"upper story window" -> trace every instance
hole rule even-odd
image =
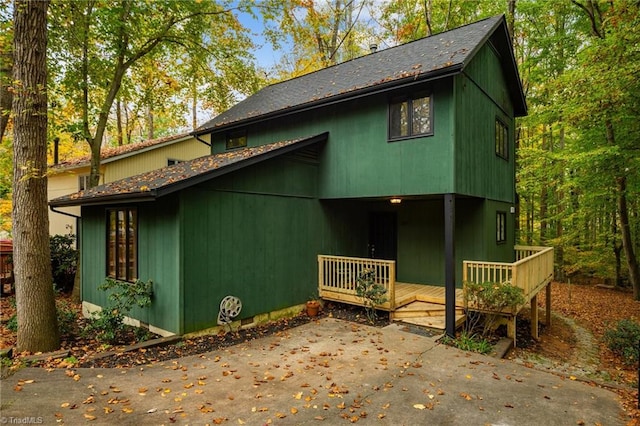
[[[133,208],[124,208],[122,209],[112,209],[108,210],[107,234],[107,276],[119,280],[133,282],[137,279],[138,272],[137,257],[137,253],[138,243],[137,239],[138,233],[138,223],[137,210]]]
[[[389,107],[389,139],[392,140],[433,134],[433,114],[432,101],[430,96],[422,96],[424,97],[397,99],[392,101]]]
[[[89,189],[89,180],[90,176],[88,175],[82,175],[78,176],[78,189],[79,191],[83,191],[87,189]]]
[[[174,159],[167,159],[167,166],[171,166],[179,163],[183,161],[175,159]]]
[[[247,134],[246,130],[242,130],[244,131],[239,131],[227,133],[226,138],[226,150],[232,149],[239,148],[247,146]]]
[[[507,125],[502,121],[496,117],[495,124],[495,151],[498,156],[508,161],[509,156],[509,152],[508,148],[509,144],[508,129]]]

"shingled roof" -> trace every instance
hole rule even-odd
[[[404,83],[418,80],[424,81],[461,72],[483,45],[490,39],[503,58],[504,71],[513,101],[516,116],[526,115],[526,105],[504,16],[501,15],[408,43],[380,51],[302,76],[266,87],[206,123],[196,130],[193,134],[203,134],[215,130],[232,127],[334,102],[389,89]]]
[[[50,201],[49,205],[53,207],[62,207],[80,205],[98,205],[149,201],[153,201],[157,198],[271,158],[316,144],[327,140],[328,132],[319,135],[298,139],[278,142],[260,146],[240,149],[202,157],[163,168],[147,172],[120,180],[104,184],[87,190],[56,198]]]
[[[171,135],[159,138],[147,140],[135,143],[112,147],[101,147],[101,160],[102,164],[118,160],[125,157],[180,142],[194,137],[189,133],[180,133],[182,134]],[[86,155],[66,160],[57,164],[50,166],[52,173],[72,168],[90,166],[91,155]]]

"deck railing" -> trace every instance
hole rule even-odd
[[[373,270],[378,284],[382,285],[387,291],[387,302],[379,306],[380,309],[392,311],[396,309],[395,279],[396,275],[396,261],[378,259],[324,255],[318,255],[318,270],[319,296],[325,299],[362,305],[362,299],[356,295],[356,286],[358,277],[366,270]],[[522,289],[526,302],[530,301],[543,287],[551,281],[553,274],[553,248],[542,247],[514,246],[517,262],[511,263],[475,261],[463,261],[463,283],[471,282],[480,283],[489,282],[515,286]]]
[[[387,291],[386,297],[387,301],[378,307],[382,309],[391,310],[395,309],[395,261],[378,259],[322,255],[318,255],[318,277],[320,297],[325,299],[360,304],[361,300],[356,294],[357,279],[364,271],[373,270],[376,282],[384,287]]]
[[[522,289],[526,303],[552,280],[554,253],[552,247],[515,246],[516,262],[512,263],[469,261],[463,261],[463,283],[471,282],[476,283],[490,282],[505,285],[511,285]]]

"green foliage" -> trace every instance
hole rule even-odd
[[[5,325],[6,326],[8,330],[13,331],[11,332],[16,333],[18,328],[17,318],[17,314],[13,314],[7,321]]]
[[[74,334],[77,317],[76,309],[68,302],[63,300],[56,300],[56,310],[58,327],[61,335],[69,335]],[[7,329],[15,333],[18,327],[17,318],[17,314],[14,313],[8,320],[6,324]],[[14,309],[16,306],[15,297],[11,297],[10,302]]]
[[[604,340],[608,347],[615,353],[622,357],[624,364],[631,365],[637,363],[640,355],[639,349],[640,339],[640,324],[628,319],[623,319],[616,324],[615,328],[606,330],[604,334]]]
[[[15,312],[7,321],[5,325],[9,330],[15,333],[16,332],[18,327],[17,320],[17,315]],[[15,311],[16,308],[16,303],[15,296],[14,296],[9,299],[9,302],[11,306]]]
[[[637,200],[640,195],[640,177],[637,165],[640,158],[637,143],[640,127],[638,117],[640,93],[640,56],[636,47],[640,41],[640,33],[634,29],[640,24],[640,4],[636,2],[593,2],[599,6],[592,10],[577,6],[579,2],[518,2],[518,19],[516,26],[524,39],[515,38],[516,55],[522,55],[519,68],[527,94],[530,115],[519,120],[517,191],[520,197],[520,243],[556,246],[557,278],[563,279],[562,273],[612,278],[618,283],[624,280],[624,259],[622,231],[634,233],[626,242],[637,240],[640,225]],[[629,213],[620,210],[620,197],[627,198]],[[626,180],[626,188],[620,186],[620,177]]]
[[[64,360],[68,365],[75,365],[79,363],[79,360],[74,356],[70,356],[66,358],[65,357]]]
[[[387,291],[385,287],[375,281],[375,272],[371,268],[366,270],[362,271],[357,280],[356,287],[356,295],[363,300],[368,321],[373,324],[377,318],[376,307],[384,303],[388,300],[386,295]]]
[[[90,321],[84,333],[95,333],[96,339],[101,342],[114,343],[118,340],[120,334],[124,329],[124,318],[131,310],[135,306],[142,308],[149,306],[152,301],[152,281],[146,282],[139,280],[134,283],[129,283],[108,278],[98,288],[103,291],[109,291],[108,302],[101,311],[93,313]]]
[[[71,234],[65,235],[55,235],[50,237],[51,264],[54,286],[56,290],[67,293],[72,290],[77,269],[78,255],[78,250],[74,249],[75,236]]]
[[[514,311],[525,302],[523,291],[522,289],[511,285],[509,282],[502,283],[486,282],[481,283],[467,282],[465,285],[465,300],[469,306],[472,306],[482,310],[497,312],[507,309]]]
[[[462,350],[474,352],[482,354],[487,354],[491,352],[494,346],[487,339],[476,334],[470,334],[464,330],[460,335],[453,339],[447,336],[442,337],[442,343],[450,345]]]
[[[61,335],[71,335],[76,332],[75,328],[77,320],[77,312],[73,305],[66,301],[61,300],[57,300],[56,303],[57,317],[59,330]]]
[[[495,330],[497,321],[499,316],[491,313],[506,311],[516,314],[519,307],[526,303],[522,289],[511,285],[509,282],[502,283],[486,282],[481,283],[467,282],[465,285],[465,291],[464,296],[465,304],[468,308],[467,315],[466,332],[470,334],[480,326],[482,326],[482,336],[488,336]]]

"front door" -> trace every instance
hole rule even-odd
[[[371,212],[369,216],[369,242],[368,247],[369,257],[378,259],[393,260],[397,260],[397,216],[396,212]]]

